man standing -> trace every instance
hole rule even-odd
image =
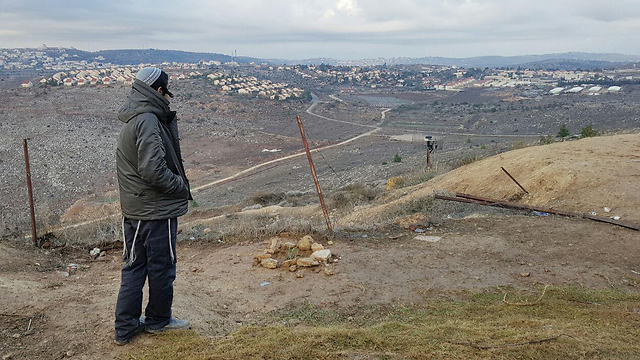
[[[176,113],[169,108],[169,99],[174,96],[169,90],[168,75],[159,68],[147,67],[139,71],[125,103],[119,111],[118,117],[123,123],[116,151],[116,160],[121,206],[123,217],[124,264],[115,314],[115,340],[118,345],[126,345],[140,331],[155,332],[189,327],[189,321],[176,319],[171,316],[173,296],[173,284],[176,274],[176,252],[177,218],[188,211],[188,200],[192,199],[181,157],[178,134]],[[149,283],[149,298],[144,317],[141,317],[143,289],[147,276]]]

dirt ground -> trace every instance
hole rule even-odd
[[[305,269],[301,279],[285,269],[270,270],[252,266],[254,255],[266,248],[268,239],[256,239],[223,245],[194,241],[180,243],[178,249],[178,275],[175,285],[174,315],[189,319],[197,332],[208,337],[222,336],[241,326],[266,324],[269,313],[304,300],[329,309],[374,304],[409,304],[443,296],[453,296],[458,291],[477,291],[498,286],[529,288],[543,284],[596,288],[614,288],[637,293],[640,280],[638,259],[634,255],[640,251],[637,232],[601,223],[555,217],[503,216],[497,217],[473,216],[459,220],[447,220],[435,225],[427,234],[443,237],[439,242],[432,243],[415,240],[416,233],[395,225],[369,232],[339,234],[332,246],[319,236],[315,236],[340,260],[330,265],[336,274],[329,277],[319,270]],[[113,313],[120,280],[121,249],[106,250],[106,256],[91,261],[86,250],[63,249],[34,251],[25,244],[5,240],[0,245],[0,356],[12,355],[11,359],[113,359],[123,356],[138,343],[147,344],[154,342],[152,335],[142,335],[125,348],[113,345]],[[77,263],[80,269],[66,277],[66,264]]]
[[[413,200],[430,196],[437,190],[466,193],[500,200],[515,200],[519,203],[582,213],[595,212],[598,216],[609,217],[619,216],[621,220],[636,223],[640,221],[637,210],[640,205],[640,196],[638,178],[640,174],[640,154],[640,137],[637,133],[623,135],[593,137],[574,141],[560,142],[549,145],[524,148],[500,154],[466,165],[412,188],[397,190],[397,199],[362,209],[339,220],[344,224],[367,222],[394,207]],[[530,194],[523,194],[516,184],[501,171],[502,166],[528,190]]]

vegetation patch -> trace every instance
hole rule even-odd
[[[192,331],[175,332],[156,336],[142,345],[135,344],[130,353],[120,359],[298,359],[346,359],[367,356],[383,359],[467,358],[544,359],[554,358],[579,359],[612,359],[635,358],[640,351],[637,339],[640,334],[640,298],[636,295],[614,290],[590,290],[552,286],[539,301],[542,288],[529,292],[515,292],[511,289],[498,289],[477,293],[460,293],[447,298],[430,298],[420,305],[406,306],[390,305],[332,310],[320,308],[307,302],[298,304],[272,314],[267,326],[244,326],[222,339],[207,339]],[[510,301],[502,301],[508,290]],[[515,306],[526,302],[532,306]]]

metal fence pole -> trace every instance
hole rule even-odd
[[[33,196],[32,184],[30,166],[28,150],[27,139],[23,139],[23,145],[25,160],[26,171],[27,183],[28,195],[30,208],[30,212],[32,232],[32,239],[34,246],[38,247],[38,241],[36,228],[35,215]]]
[[[301,120],[299,116],[297,116],[297,121],[300,131],[302,139],[310,166],[311,170],[312,176],[314,180],[316,188],[327,226],[330,238],[333,238],[334,236],[333,230],[330,219],[324,200],[322,192],[311,155],[306,137]]]

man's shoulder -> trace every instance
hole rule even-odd
[[[136,114],[135,120],[138,122],[145,122],[152,121],[157,122],[158,120],[158,118],[154,113],[150,112],[144,112],[146,113],[141,113],[137,115]]]
[[[130,121],[131,125],[137,129],[145,128],[158,127],[158,119],[156,115],[150,112],[148,113],[141,113],[137,115]]]

